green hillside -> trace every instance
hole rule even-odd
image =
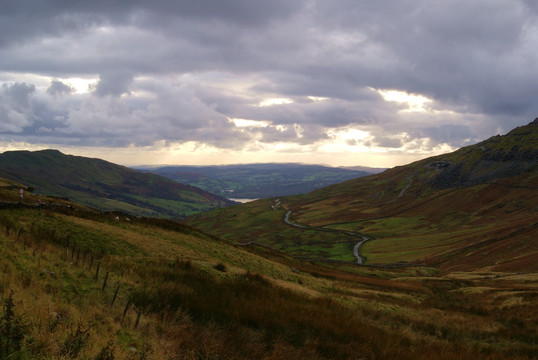
[[[232,204],[228,200],[208,193],[196,188],[178,183],[154,174],[143,173],[98,159],[66,155],[56,150],[32,151],[13,151],[0,154],[0,173],[2,177],[26,184],[36,193],[64,197],[99,210],[116,210],[138,215],[180,218],[199,212]]]
[[[25,203],[18,203],[16,189],[23,185],[9,180],[0,180],[0,348],[0,358],[5,359],[279,359],[439,359],[444,360],[529,359],[538,357],[537,312],[535,303],[538,292],[537,273],[481,272],[443,272],[429,266],[379,269],[337,263],[322,265],[298,260],[262,246],[239,246],[169,220],[152,218],[135,218],[128,222],[125,214],[100,212],[57,198],[28,194]]]
[[[492,267],[498,270],[538,270],[538,119],[528,125],[518,128],[503,136],[495,136],[478,144],[466,147],[452,153],[426,159],[404,166],[395,167],[380,174],[360,178],[314,191],[308,194],[267,200],[202,214],[188,219],[188,223],[216,235],[241,243],[256,241],[299,258],[312,260],[355,261],[353,248],[364,237],[368,240],[360,248],[361,260],[367,264],[417,263],[433,265],[448,269],[474,269]],[[288,211],[290,222],[303,227],[291,226],[283,221]]]

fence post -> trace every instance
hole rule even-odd
[[[70,240],[70,236],[68,235],[66,239],[65,257],[65,261],[69,260],[68,259],[69,251]]]
[[[134,325],[134,329],[136,329],[138,326],[141,315],[141,311],[140,311],[135,307],[134,309],[137,314],[136,320]]]
[[[94,280],[96,281],[98,280],[98,276],[100,267],[100,260],[97,265],[96,272]]]
[[[107,271],[105,276],[102,288],[102,291],[104,291],[106,287],[107,281],[109,275],[109,271]]]
[[[114,304],[120,287],[120,283],[118,283],[116,289],[114,293],[113,300],[112,298],[111,305],[109,306],[113,307]]]
[[[16,242],[18,242],[24,232],[23,228],[19,229],[16,240]],[[26,245],[25,238],[22,239],[23,248],[26,249]]]
[[[122,317],[122,323],[124,319],[128,310],[131,305],[131,299],[128,299],[127,303],[124,309]]]

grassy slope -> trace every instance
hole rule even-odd
[[[267,245],[297,257],[308,258],[325,258],[335,260],[353,261],[353,256],[351,250],[354,244],[339,236],[312,230],[298,229],[284,224],[282,220],[286,211],[284,207],[279,207],[275,210],[272,210],[273,200],[267,199],[230,207],[227,211],[214,211],[200,216],[203,220],[203,225],[205,230],[234,243],[244,244],[254,242]]]
[[[54,206],[38,208],[11,205],[0,209],[0,297],[7,306],[12,299],[13,317],[8,316],[6,306],[0,312],[2,351],[6,349],[5,339],[12,340],[7,347],[13,358],[34,359],[56,358],[107,359],[206,359],[218,357],[222,359],[264,358],[269,359],[349,359],[354,358],[377,359],[476,359],[531,358],[538,355],[536,330],[538,317],[535,301],[538,294],[536,274],[446,273],[424,267],[393,270],[380,270],[342,265],[326,267],[300,261],[259,246],[237,247],[184,226],[166,220],[148,219],[114,222],[114,216],[63,202]],[[0,199],[13,201],[12,189],[0,187]],[[113,306],[114,292],[119,284],[119,291]],[[35,202],[35,197],[29,193],[27,202]],[[52,198],[43,198],[43,202],[54,202]],[[4,324],[11,324],[9,334]]]
[[[142,173],[101,160],[88,158],[65,155],[55,150],[46,150],[34,152],[23,151],[7,152],[0,155],[0,171],[4,177],[27,184],[43,194],[66,197],[88,206],[103,210],[117,210],[139,215],[147,215],[173,217],[182,217],[206,210],[231,204],[224,199],[205,192],[199,189],[177,183],[153,174]]]
[[[297,245],[304,252],[309,246],[316,245],[315,251],[310,253],[311,259],[321,255],[329,259],[352,260],[351,254],[352,244],[344,245],[349,239],[326,232],[317,232],[317,239],[309,233],[292,228],[282,222],[285,211],[292,210],[295,222],[317,227],[338,229],[363,233],[374,240],[366,243],[360,251],[368,263],[391,263],[405,261],[439,265],[445,268],[466,270],[492,266],[500,270],[538,271],[538,225],[536,221],[538,210],[538,124],[532,124],[514,130],[507,135],[494,137],[482,143],[464,148],[452,153],[394,168],[378,174],[327,187],[308,194],[281,198],[283,210],[275,211],[270,208],[271,203],[265,200],[229,209],[201,214],[188,220],[192,224],[215,234],[240,241],[249,241],[252,230],[256,229],[256,240],[297,256]],[[323,254],[316,249],[323,245],[329,249]]]

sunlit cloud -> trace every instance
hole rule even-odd
[[[271,98],[260,101],[259,106],[262,107],[266,107],[275,105],[292,104],[293,102],[293,100],[286,98]]]
[[[331,99],[328,97],[312,96],[308,96],[307,98],[312,101],[316,102],[327,101]]]
[[[241,127],[239,128],[246,127],[255,127],[253,128],[260,127],[266,127],[270,125],[270,121],[264,121],[252,120],[244,119],[234,118],[232,119],[228,119],[237,127]]]
[[[386,90],[378,89],[377,92],[382,95],[385,101],[390,101],[405,104],[409,107],[402,111],[409,112],[423,112],[428,110],[424,106],[434,101],[425,96],[418,94],[406,93],[408,92],[397,90]]]
[[[345,128],[339,129],[329,130],[327,134],[332,139],[344,143],[348,142],[350,140],[362,140],[366,139],[370,136],[369,132],[355,128]]]
[[[98,81],[98,78],[84,78],[73,77],[69,78],[59,78],[59,80],[75,89],[74,94],[85,94],[91,92],[95,87]]]
[[[293,124],[294,130],[297,135],[297,136],[299,139],[304,137],[304,131],[303,127],[299,124]],[[285,128],[281,131],[283,131],[287,130],[287,128]]]

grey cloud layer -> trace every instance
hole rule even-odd
[[[326,138],[327,129],[352,126],[368,130],[376,137],[375,145],[398,148],[402,142],[427,137],[434,144],[443,142],[455,146],[527,123],[538,115],[538,8],[533,0],[428,1],[424,0],[389,1],[321,0],[255,2],[247,0],[197,1],[102,1],[82,2],[48,1],[5,1],[0,16],[0,72],[35,74],[52,78],[91,77],[99,79],[91,94],[76,94],[70,84],[54,79],[45,89],[36,88],[36,84],[10,81],[0,88],[0,138],[87,145],[148,145],[158,141],[198,141],[229,148],[239,148],[254,138],[267,143],[283,141],[305,144]],[[429,113],[406,113],[404,105],[386,101],[372,89],[396,89],[427,96],[433,100]],[[269,128],[235,128],[229,117],[270,122]],[[290,98],[294,103],[262,107],[255,105],[269,97]],[[218,78],[224,74],[230,77],[228,85]],[[324,101],[314,101],[309,96],[329,98]],[[297,132],[293,124],[299,124],[304,131]],[[229,84],[246,83],[240,87]]]

